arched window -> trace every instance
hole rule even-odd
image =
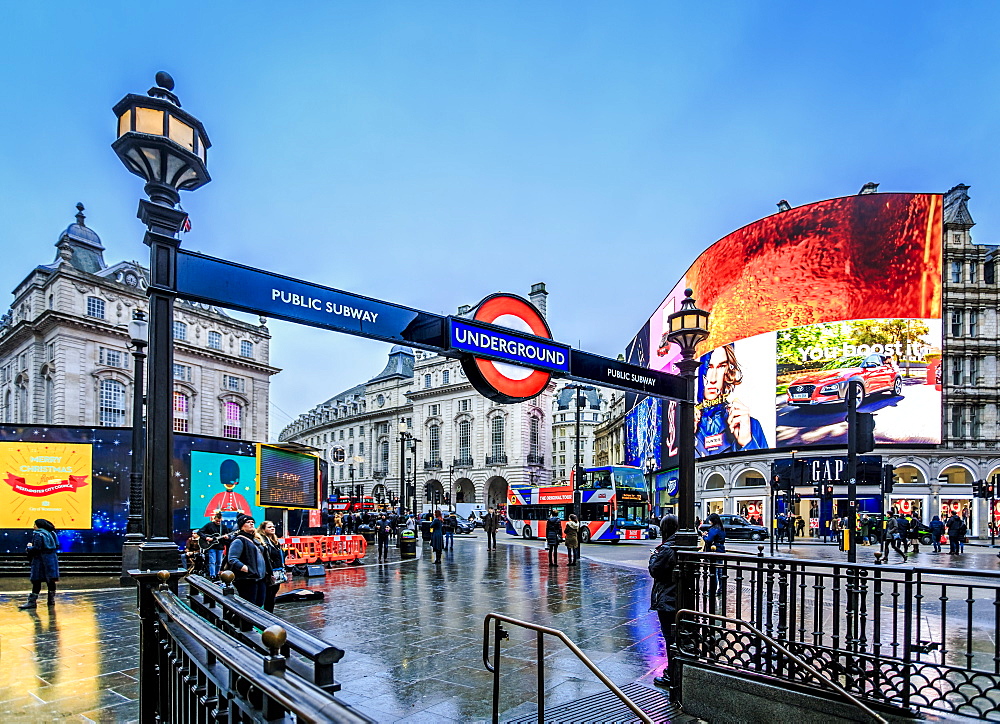
[[[187,339],[187,326],[184,322],[174,321],[172,329],[174,339],[183,341]]]
[[[173,391],[173,430],[176,432],[189,432],[189,412],[190,400],[188,395],[180,391]]]
[[[96,297],[88,297],[87,302],[87,316],[88,316],[100,319],[105,319],[105,301]]]
[[[45,399],[45,420],[46,424],[50,424],[54,423],[55,413],[54,415],[55,397],[54,381],[50,375],[45,377],[44,387]]]
[[[538,418],[532,416],[530,420],[529,441],[529,451],[532,456],[539,456],[539,436],[540,426]]]
[[[501,461],[505,454],[505,446],[504,442],[505,436],[505,421],[502,416],[498,415],[492,419],[491,428],[491,444],[492,456],[495,462]]]
[[[217,350],[222,350],[222,337],[221,333],[214,331],[209,331],[207,336],[208,346],[210,349]]]
[[[224,406],[224,423],[223,436],[227,438],[240,439],[242,436],[242,426],[243,408],[238,402],[226,402]]]
[[[471,460],[472,456],[471,449],[471,422],[467,420],[462,420],[458,426],[458,455],[461,464],[472,465]]]
[[[436,424],[430,426],[428,430],[429,444],[429,459],[432,464],[441,461],[440,441],[440,426]]]
[[[125,387],[122,383],[115,380],[101,380],[100,387],[99,414],[99,425],[104,426],[125,426]]]
[[[388,473],[389,463],[389,440],[382,440],[380,443],[380,453],[379,457],[380,463],[380,471],[383,473]]]
[[[28,408],[28,393],[27,384],[24,380],[18,383],[18,421],[21,423],[29,423]]]
[[[249,358],[252,358],[254,353],[254,346],[251,341],[243,340],[241,343],[241,356]]]
[[[4,421],[10,424],[13,420],[13,404],[12,393],[8,390],[5,395],[4,410]]]

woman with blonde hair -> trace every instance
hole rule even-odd
[[[262,608],[267,611],[273,612],[277,593],[281,584],[287,582],[287,576],[284,564],[284,555],[280,541],[276,536],[274,523],[266,520],[257,529],[258,544],[261,546],[266,558],[270,572],[265,578],[265,596]]]

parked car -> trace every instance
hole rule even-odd
[[[465,535],[472,534],[476,528],[475,524],[471,521],[461,517],[456,514],[457,528],[456,533]]]
[[[902,396],[902,380],[893,357],[879,354],[872,354],[865,357],[843,358],[831,361],[818,370],[802,374],[793,380],[787,387],[786,398],[789,405],[804,406],[845,403],[849,385],[856,385],[859,389],[858,402],[859,406],[869,394],[888,393],[894,396]]]
[[[764,526],[752,524],[743,517],[738,515],[720,514],[727,540],[745,540],[760,541],[768,538],[768,530]],[[704,522],[699,529],[701,533],[705,533],[711,526]]]

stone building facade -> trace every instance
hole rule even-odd
[[[594,466],[625,465],[625,392],[611,391],[607,406],[607,411],[603,420],[594,429]]]
[[[552,402],[552,477],[555,482],[568,482],[570,472],[575,464],[576,456],[577,414],[579,410],[580,464],[584,467],[591,467],[597,464],[595,432],[606,419],[608,412],[608,390],[590,385],[579,385],[579,391],[573,387],[578,383],[560,384]],[[574,402],[574,395],[578,392],[579,398],[579,409]]]
[[[1000,475],[1000,454],[997,443],[1000,432],[1000,333],[997,316],[998,287],[996,270],[997,246],[974,243],[971,232],[974,222],[968,207],[968,186],[958,184],[945,194],[943,239],[942,382],[942,444],[934,448],[909,448],[899,445],[879,447],[874,451],[895,468],[894,489],[887,499],[890,506],[918,513],[926,522],[945,507],[959,511],[968,510],[971,535],[989,536],[990,502],[972,498],[972,482]],[[709,512],[750,513],[760,509],[763,519],[768,518],[770,492],[767,485],[773,453],[741,454],[726,458],[698,460],[696,473],[697,511],[703,519]],[[795,512],[808,519],[812,501],[804,498]],[[878,496],[878,489],[873,486],[859,486],[859,496]],[[798,489],[804,497],[813,495],[812,485]]]
[[[494,403],[480,396],[468,381],[457,359],[398,346],[391,348],[385,369],[373,378],[332,397],[303,414],[280,433],[279,440],[302,443],[318,448],[330,465],[331,486],[345,492],[351,486],[360,485],[378,501],[388,502],[400,495],[401,470],[407,484],[414,486],[418,507],[444,505],[449,501],[487,506],[506,503],[507,485],[549,485],[553,473],[546,463],[550,442],[554,383],[531,401],[510,405]],[[544,314],[546,293],[544,284],[534,284],[529,298]]]
[[[134,385],[134,359],[130,352],[129,324],[136,310],[147,312],[148,269],[133,260],[106,265],[102,240],[85,222],[82,204],[78,204],[77,220],[58,236],[56,260],[33,269],[13,290],[14,302],[0,321],[0,418],[5,424],[131,426]],[[174,430],[196,434],[262,441],[268,439],[269,377],[280,371],[269,364],[269,332],[264,324],[254,325],[232,318],[214,307],[179,301],[175,307]]]

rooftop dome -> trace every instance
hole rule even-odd
[[[76,223],[71,224],[59,237],[56,243],[58,250],[55,262],[66,261],[71,265],[79,270],[91,273],[97,273],[106,268],[103,256],[104,248],[97,233],[85,225],[84,205],[78,202],[77,206]]]

